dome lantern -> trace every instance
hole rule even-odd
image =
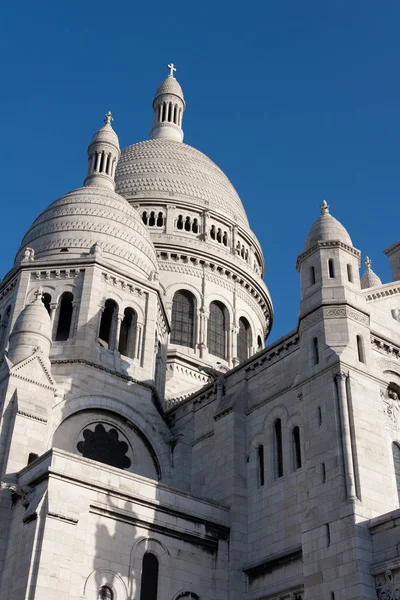
[[[365,289],[377,286],[382,285],[381,279],[379,277],[372,269],[372,262],[367,255],[364,262],[365,268],[365,272],[361,279],[361,289]]]
[[[182,142],[184,136],[182,128],[182,121],[185,104],[183,93],[180,85],[173,75],[176,70],[172,62],[167,66],[171,71],[158,88],[153,103],[154,118],[153,125],[150,135],[151,139],[162,138]]]
[[[120,155],[119,140],[111,125],[113,118],[109,110],[105,117],[103,127],[95,133],[88,148],[88,173],[84,182],[84,186],[88,186],[105,187],[112,190],[115,189],[114,177],[117,163]]]

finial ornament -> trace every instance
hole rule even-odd
[[[111,124],[111,123],[114,119],[113,120],[112,114],[109,110],[105,115],[104,123],[107,124]]]
[[[34,302],[36,302],[42,299],[43,292],[43,288],[42,287],[38,287],[34,293],[35,298]]]
[[[176,69],[173,63],[169,63],[167,66],[170,70],[169,76],[174,77],[174,72],[176,72]]]
[[[371,270],[372,262],[368,256],[366,256],[364,263],[365,266],[367,271]]]
[[[324,199],[322,202],[321,207],[320,205],[321,211],[321,215],[328,214],[329,214],[329,206],[326,200]]]

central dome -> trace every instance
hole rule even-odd
[[[135,144],[122,150],[116,173],[116,192],[128,199],[151,198],[173,198],[174,203],[200,208],[204,210],[211,210],[226,216],[241,225],[249,226],[246,214],[241,201],[235,189],[229,180],[219,167],[203,153],[188,145],[169,139],[157,138]]]

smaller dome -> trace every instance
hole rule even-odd
[[[364,262],[366,269],[364,274],[361,279],[361,289],[365,289],[373,287],[382,285],[381,279],[376,274],[371,268],[372,262],[367,255]]]
[[[118,137],[111,125],[111,121],[106,121],[103,127],[102,127],[94,134],[90,144],[104,143],[108,143],[113,145],[119,148],[119,142]],[[112,113],[107,113],[110,115]]]
[[[353,246],[352,241],[347,231],[343,225],[329,213],[329,207],[325,199],[321,206],[321,215],[312,225],[305,240],[304,251],[308,250],[318,242],[321,241],[339,241],[344,243],[349,246]]]
[[[51,342],[52,326],[50,317],[42,301],[42,289],[39,287],[35,294],[35,299],[23,309],[15,322],[10,338],[9,344],[8,357],[14,364],[23,360],[32,354],[35,349],[40,348],[47,356],[51,346]]]
[[[181,87],[179,83],[171,73],[163,81],[158,88],[155,97],[155,101],[160,95],[167,94],[171,94],[175,95],[184,100],[183,92]]]

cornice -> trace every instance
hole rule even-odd
[[[348,245],[343,242],[339,241],[318,241],[317,243],[307,250],[299,255],[296,262],[296,268],[299,272],[301,263],[307,258],[315,252],[321,249],[334,248],[340,248],[359,259],[359,266],[360,264],[361,252],[353,247]]]
[[[364,290],[365,295],[364,296],[367,302],[371,302],[377,300],[387,297],[395,296],[400,294],[400,283],[394,283],[386,284],[377,288],[373,290],[368,289]]]

